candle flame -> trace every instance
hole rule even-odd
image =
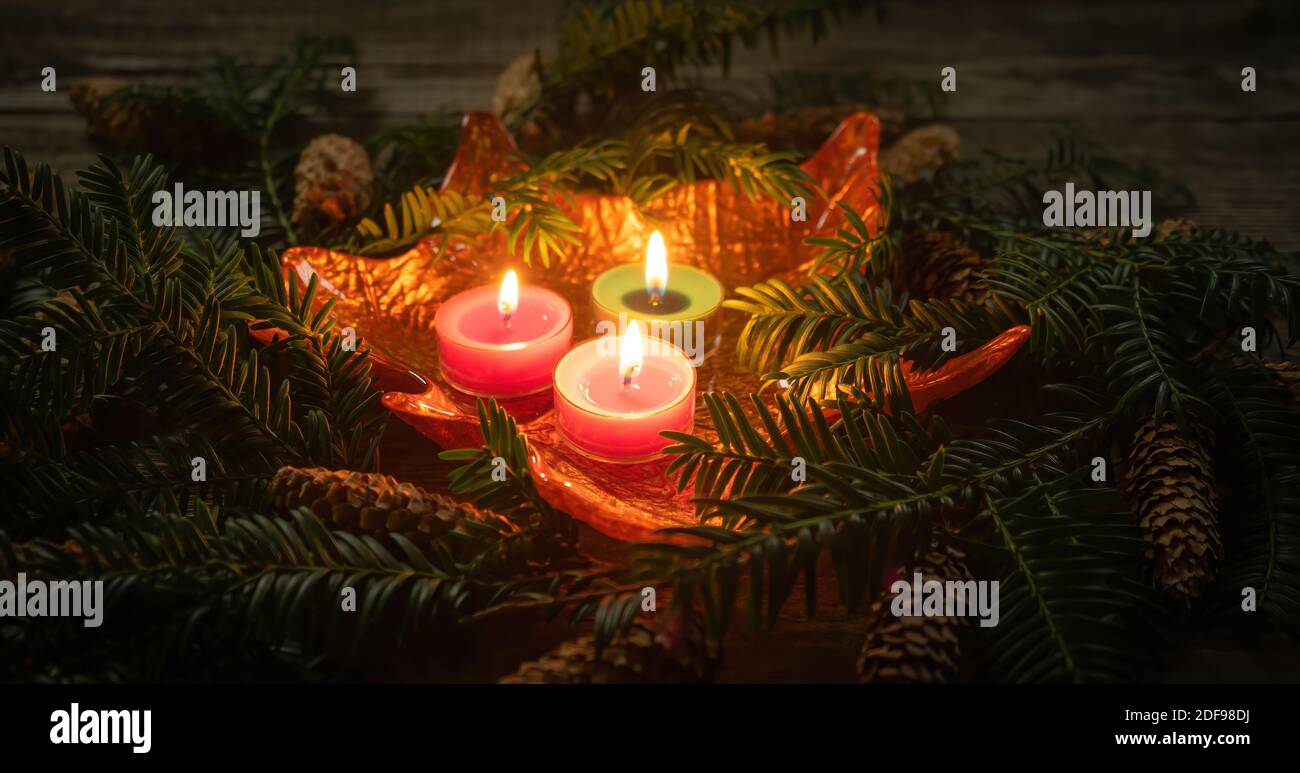
[[[647,291],[651,297],[653,303],[657,303],[662,299],[666,291],[668,280],[668,268],[665,243],[660,232],[656,229],[649,238],[646,255],[646,268],[645,279]]]
[[[511,268],[504,276],[498,298],[498,308],[503,317],[503,322],[508,323],[511,317],[518,307],[519,299],[519,284],[516,272]]]
[[[620,348],[620,371],[623,375],[625,387],[630,386],[632,379],[641,369],[643,360],[643,339],[637,321],[632,320],[622,338]]]

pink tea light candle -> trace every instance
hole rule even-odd
[[[571,345],[573,328],[571,307],[560,295],[542,287],[520,286],[515,270],[506,273],[500,287],[483,286],[457,294],[442,304],[436,312],[434,323],[438,339],[439,360],[444,378],[458,390],[478,396],[515,397],[543,391],[549,387],[555,365]]]
[[[561,359],[554,374],[556,425],[562,437],[578,449],[595,458],[615,462],[638,462],[657,456],[671,441],[659,434],[666,429],[690,434],[693,428],[696,375],[690,359],[677,347],[652,337],[648,347],[636,321],[631,322],[621,340],[612,334],[580,343]]]

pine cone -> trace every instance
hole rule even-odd
[[[1300,404],[1300,364],[1284,361],[1265,361],[1265,365],[1271,373],[1273,377],[1290,391],[1294,403]]]
[[[314,138],[303,151],[295,170],[295,198],[292,219],[295,224],[311,223],[320,224],[325,222],[339,224],[359,213],[369,202],[374,186],[374,173],[365,148],[355,141],[339,134],[327,134]]]
[[[1154,242],[1162,242],[1174,236],[1181,237],[1191,235],[1198,227],[1193,220],[1185,218],[1169,218],[1158,222],[1150,239]],[[1104,245],[1111,245],[1112,228],[1099,226],[1083,229],[1084,233],[1099,244]],[[1121,240],[1129,239],[1126,230],[1120,229]]]
[[[585,636],[562,644],[539,659],[521,664],[515,672],[500,679],[501,684],[605,684],[700,683],[711,679],[713,664],[694,628],[674,621],[658,632],[640,623],[635,623],[625,632],[606,645],[597,660],[594,636]]]
[[[1197,228],[1195,221],[1187,218],[1170,218],[1163,220],[1157,224],[1155,238],[1155,242],[1163,241],[1172,236],[1186,236],[1192,234]]]
[[[1300,363],[1295,363],[1288,361],[1280,361],[1266,360],[1262,362],[1274,382],[1289,391],[1292,403],[1300,405]],[[1237,355],[1232,358],[1233,365],[1240,369],[1254,369],[1258,367],[1255,362],[1241,355]]]
[[[539,98],[541,89],[538,54],[534,52],[529,52],[514,59],[498,77],[493,98],[493,111],[504,120],[509,121]]]
[[[1190,606],[1213,580],[1217,561],[1222,557],[1222,545],[1217,526],[1217,502],[1211,457],[1207,449],[1213,443],[1209,432],[1197,426],[1195,439],[1184,438],[1175,421],[1167,420],[1158,424],[1149,418],[1135,432],[1128,456],[1124,491],[1151,545],[1146,554],[1153,562],[1153,578],[1158,588],[1184,606]]]
[[[238,139],[229,127],[220,121],[196,94],[188,91],[150,92],[112,77],[97,77],[77,80],[70,91],[70,98],[75,110],[86,120],[88,134],[93,141],[108,150],[139,154],[150,153],[167,159],[186,160],[223,155]]]
[[[275,505],[284,510],[305,506],[325,521],[345,530],[359,529],[382,535],[391,532],[400,533],[419,546],[438,539],[466,519],[481,519],[485,516],[472,505],[460,503],[382,474],[286,466],[276,472],[269,487]]]
[[[977,303],[987,297],[988,289],[978,274],[988,262],[957,236],[941,231],[909,231],[903,238],[903,252],[912,266],[903,284],[911,296],[920,299],[954,299]]]
[[[949,683],[959,675],[961,653],[959,633],[970,621],[967,617],[894,616],[891,609],[893,594],[887,590],[868,609],[868,632],[857,667],[860,683]],[[937,580],[941,582],[971,580],[972,576],[964,563],[964,555],[954,548],[930,551],[913,570],[922,574],[926,580]]]
[[[96,142],[111,148],[131,149],[137,147],[145,141],[144,134],[145,121],[149,118],[143,111],[130,110],[124,101],[111,101],[106,98],[128,88],[129,84],[119,79],[108,77],[80,79],[71,86],[70,99],[75,110],[86,120],[89,136]]]
[[[889,174],[894,181],[906,184],[913,183],[959,157],[960,147],[960,137],[952,127],[936,124],[912,130],[892,145],[881,152],[879,162],[880,171]]]

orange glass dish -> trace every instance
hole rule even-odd
[[[879,124],[874,115],[858,113],[843,121],[821,149],[800,166],[827,195],[808,202],[808,221],[791,221],[789,204],[762,197],[749,199],[723,182],[703,180],[681,185],[653,201],[643,213],[627,196],[580,194],[560,203],[581,228],[578,245],[536,280],[572,303],[575,338],[595,336],[592,285],[598,276],[617,265],[644,262],[651,232],[660,229],[669,257],[715,276],[725,288],[755,284],[776,275],[793,282],[805,277],[819,249],[804,243],[806,236],[831,235],[844,224],[843,207],[854,209],[874,232],[883,221],[876,198]],[[471,243],[434,234],[407,252],[389,259],[355,256],[315,247],[293,247],[282,255],[287,270],[305,282],[316,272],[323,294],[333,294],[338,324],[353,327],[370,352],[386,406],[442,448],[477,447],[482,441],[474,399],[451,388],[442,376],[434,327],[439,305],[461,291],[498,282],[503,268],[512,262],[503,235]],[[529,464],[537,490],[555,506],[609,536],[624,540],[655,538],[657,529],[695,524],[689,490],[680,493],[664,473],[668,460],[660,457],[634,465],[603,462],[560,436],[551,391],[501,401],[529,441]],[[488,112],[467,114],[458,151],[443,187],[479,196],[490,192],[494,180],[519,172],[518,152],[506,129]],[[1024,335],[1017,329],[932,373],[907,373],[929,403],[956,394],[993,372],[1023,344]],[[757,390],[762,381],[727,353],[746,321],[743,314],[722,310],[710,325],[723,338],[723,351],[695,369],[697,389],[746,393]],[[693,431],[706,437],[713,432],[708,415],[697,402]]]

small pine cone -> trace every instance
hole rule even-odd
[[[1276,361],[1266,360],[1262,363],[1274,381],[1289,391],[1293,403],[1300,406],[1300,364],[1287,361]],[[1254,362],[1243,356],[1238,355],[1232,358],[1233,365],[1241,369],[1254,369],[1258,367]]]
[[[903,252],[914,268],[910,268],[903,284],[911,296],[920,299],[953,299],[977,303],[988,296],[988,286],[981,280],[980,271],[988,262],[960,238],[947,232],[918,230],[907,233],[903,240]]]
[[[1218,508],[1212,461],[1208,448],[1213,444],[1209,431],[1197,426],[1195,439],[1184,438],[1175,421],[1147,419],[1134,434],[1127,459],[1124,492],[1141,525],[1150,544],[1146,555],[1153,561],[1153,578],[1158,588],[1185,607],[1190,607],[1214,578],[1217,562],[1222,556],[1222,545],[1217,525]]]
[[[960,670],[961,649],[959,633],[970,621],[965,617],[895,616],[891,609],[893,594],[887,591],[874,601],[867,614],[868,632],[857,667],[860,683],[947,683],[956,679]],[[930,551],[912,570],[922,574],[926,580],[949,581],[967,581],[973,577],[964,563],[964,555],[954,548]]]
[[[95,143],[111,151],[140,154],[149,153],[172,160],[192,160],[223,155],[239,141],[232,130],[192,93],[183,91],[171,92],[151,92],[113,77],[83,78],[72,85],[70,99],[75,109],[86,121],[88,134]]]
[[[613,684],[696,683],[708,681],[712,674],[713,660],[709,658],[699,636],[684,624],[673,623],[658,631],[635,622],[626,632],[616,637],[604,647],[597,659],[594,636],[586,636],[564,643],[535,661],[524,662],[512,673],[498,680],[503,684]]]
[[[342,223],[360,212],[369,202],[374,186],[374,174],[368,154],[362,145],[342,135],[327,134],[314,138],[303,151],[295,170],[295,198],[292,219],[295,224],[310,223]]]
[[[109,77],[91,77],[77,80],[72,86],[69,97],[75,110],[84,117],[90,117],[97,113],[102,106],[105,97],[127,87],[128,83],[120,79]]]
[[[345,530],[362,530],[382,535],[392,532],[400,533],[419,546],[438,539],[466,519],[483,519],[483,514],[471,505],[460,503],[382,474],[320,468],[299,468],[285,465],[276,473],[269,487],[275,506],[284,510],[305,506],[325,521]]]
[[[539,98],[541,91],[540,64],[538,54],[534,52],[529,52],[514,59],[498,77],[493,97],[493,110],[501,119],[510,121]]]
[[[913,183],[959,157],[960,147],[960,137],[952,127],[936,124],[912,130],[892,145],[881,152],[879,162],[880,171],[889,174],[894,181],[906,184]]]
[[[144,142],[145,122],[151,117],[138,110],[130,109],[124,101],[107,98],[129,88],[129,83],[109,76],[80,79],[71,86],[70,99],[74,108],[86,121],[91,139],[110,148],[119,149],[130,149],[138,147]]]

